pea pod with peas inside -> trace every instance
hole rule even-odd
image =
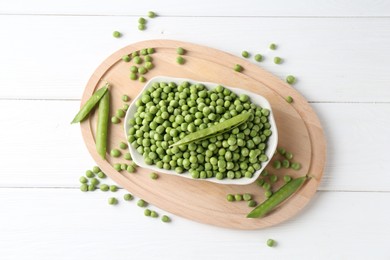
[[[96,147],[97,151],[102,158],[105,159],[107,149],[108,127],[109,116],[110,100],[110,93],[106,92],[103,96],[99,103],[98,120],[96,134]]]
[[[282,202],[288,198],[294,193],[304,184],[308,177],[306,176],[302,176],[304,177],[297,178],[288,182],[278,190],[270,197],[250,212],[247,216],[247,218],[259,218],[263,217],[271,211],[276,207]]]
[[[82,121],[88,116],[90,112],[97,104],[108,90],[109,84],[110,83],[106,83],[103,87],[96,91],[87,101],[82,107],[74,118],[71,123],[77,123]]]
[[[202,129],[187,135],[183,138],[177,142],[171,145],[171,147],[176,146],[188,144],[194,142],[199,141],[210,138],[210,137],[221,134],[227,131],[229,131],[247,121],[251,114],[249,113],[243,113],[229,119],[221,123],[219,123],[208,128]]]

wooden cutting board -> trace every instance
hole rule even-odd
[[[144,48],[155,48],[156,52],[152,56],[155,67],[144,76],[148,79],[157,76],[166,76],[188,78],[198,81],[213,82],[233,87],[245,89],[261,95],[268,99],[273,109],[279,136],[279,145],[294,153],[293,161],[301,162],[303,168],[298,171],[287,169],[274,170],[271,162],[266,169],[279,176],[286,174],[296,177],[309,173],[312,177],[301,190],[270,214],[262,219],[248,219],[244,216],[253,209],[248,207],[246,202],[227,202],[226,194],[250,193],[258,203],[264,201],[264,190],[255,183],[248,185],[226,185],[161,174],[159,180],[152,180],[149,176],[150,170],[138,168],[136,173],[116,172],[112,165],[117,162],[125,163],[124,158],[113,158],[108,155],[106,161],[101,159],[95,148],[95,140],[97,113],[93,113],[81,126],[83,137],[90,153],[102,170],[112,179],[130,192],[156,206],[174,214],[199,222],[223,227],[239,229],[256,229],[268,227],[289,219],[303,209],[314,195],[322,177],[325,163],[326,144],[322,128],[317,116],[306,100],[292,87],[257,65],[236,56],[214,49],[189,43],[170,40],[152,40],[132,44],[114,53],[103,62],[92,75],[85,89],[81,102],[83,105],[94,91],[102,86],[105,80],[111,83],[111,116],[123,105],[122,95],[126,94],[134,99],[145,84],[129,78],[129,69],[133,62],[127,63],[121,60],[122,56]],[[109,129],[109,138],[108,151],[118,147],[119,143],[126,140],[122,124],[110,124]],[[176,61],[176,47],[182,47],[188,51],[184,56],[186,63],[180,66]],[[234,64],[241,64],[245,70],[240,73],[233,71]],[[295,99],[291,105],[284,100],[285,96],[291,96]],[[284,183],[280,177],[276,187],[280,187]],[[280,156],[275,154],[274,159]]]

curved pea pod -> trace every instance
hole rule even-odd
[[[76,115],[72,121],[71,124],[76,123],[78,123],[82,121],[88,116],[90,112],[97,104],[107,91],[109,86],[109,83],[106,83],[103,87],[96,91],[87,101],[82,107]]]
[[[229,119],[225,121],[212,126],[208,128],[202,129],[195,132],[187,135],[177,142],[171,145],[170,147],[188,144],[196,141],[200,141],[225,132],[229,131],[247,121],[251,114],[252,113],[243,113]]]
[[[254,209],[247,215],[247,218],[259,218],[263,217],[271,211],[276,207],[282,202],[288,198],[294,193],[304,184],[307,179],[307,175],[293,180],[283,186],[277,191],[269,198],[259,205]]]

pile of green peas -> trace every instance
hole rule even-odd
[[[239,179],[244,177],[251,178],[255,172],[261,168],[261,164],[269,159],[265,153],[268,139],[272,133],[269,121],[270,110],[261,107],[251,102],[247,95],[238,95],[223,86],[217,86],[212,90],[207,89],[203,84],[195,84],[185,81],[178,84],[171,82],[154,82],[142,95],[136,102],[137,111],[129,121],[128,141],[144,158],[145,163],[149,165],[156,165],[159,169],[174,170],[180,174],[188,171],[193,178]],[[186,145],[170,146],[185,136],[198,130],[207,128],[231,118],[239,114],[248,112],[252,114],[246,122],[227,132],[213,136],[205,140],[195,141]]]

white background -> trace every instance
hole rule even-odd
[[[389,171],[390,81],[390,1],[328,1],[315,1],[307,0],[294,2],[286,0],[266,1],[210,1],[202,0],[185,2],[176,0],[156,1],[97,1],[0,0],[0,259],[289,259],[390,259],[390,175]],[[94,163],[86,149],[78,126],[70,126],[70,121],[79,108],[79,100],[88,79],[98,65],[114,51],[129,44],[145,39],[174,39],[206,45],[239,55],[243,49],[263,53],[267,58],[259,65],[283,79],[287,74],[295,74],[299,80],[295,86],[309,101],[319,116],[324,128],[328,143],[327,162],[323,180],[313,200],[299,215],[280,225],[262,230],[246,231],[224,229],[192,222],[172,215],[173,222],[169,224],[142,216],[144,211],[131,202],[112,207],[107,204],[107,192],[80,193],[78,179]],[[137,31],[137,20],[150,10],[157,11],[159,17],[149,21],[147,31]],[[283,65],[273,65],[271,52],[267,48],[270,42],[278,43],[278,55],[286,59]],[[269,237],[278,241],[278,247],[270,248],[264,244]],[[118,40],[110,36],[115,29],[123,32],[124,36]],[[122,196],[123,189],[116,196]]]

